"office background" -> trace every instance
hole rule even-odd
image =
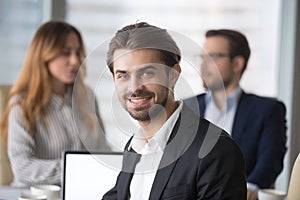
[[[99,109],[104,120],[109,139],[116,149],[121,149],[124,143],[136,127],[134,122],[130,119],[117,103],[111,102],[117,102],[111,77],[105,65],[105,54],[107,42],[117,29],[125,25],[139,21],[146,21],[150,23],[170,30],[176,34],[181,34],[187,42],[200,48],[198,52],[200,55],[205,31],[209,29],[230,28],[243,32],[248,38],[252,52],[248,66],[242,80],[242,87],[247,91],[261,95],[275,97],[283,101],[287,107],[288,149],[285,159],[285,167],[276,183],[276,188],[286,191],[293,162],[300,151],[300,104],[300,25],[300,0],[212,0],[208,1],[200,0],[169,0],[161,1],[155,0],[149,1],[129,0],[0,0],[0,85],[10,85],[14,83],[22,66],[26,50],[30,41],[39,25],[51,19],[63,19],[77,27],[82,33],[87,49],[87,82],[95,92],[99,102]],[[176,88],[178,98],[182,98],[203,92],[201,80],[197,74],[198,68],[195,52],[187,52],[182,64],[183,70],[183,82],[192,88],[192,92],[183,94],[184,88]]]

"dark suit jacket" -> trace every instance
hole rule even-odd
[[[242,151],[245,158],[247,171],[247,181],[257,185],[261,188],[266,188],[272,185],[283,168],[283,161],[286,150],[286,121],[285,116],[286,112],[284,104],[272,98],[268,98],[242,92],[237,108],[233,124],[232,132],[232,136],[239,146]],[[202,94],[196,97],[199,105],[200,116],[204,117],[205,107],[205,94]],[[187,99],[187,104],[191,105],[191,99]]]
[[[241,200],[246,199],[246,175],[244,159],[240,150],[236,144],[227,133],[204,119],[199,119],[185,104],[179,118],[176,123],[166,147],[152,186],[149,199],[154,200],[164,199],[173,200],[213,199],[218,200],[226,199],[231,200]],[[115,186],[102,197],[106,200],[124,200],[130,197],[129,188],[134,169],[135,163],[139,161],[139,155],[133,152],[127,152],[127,148],[129,141],[124,151],[123,168],[119,175]]]

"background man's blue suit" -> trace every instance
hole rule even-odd
[[[245,158],[247,171],[247,182],[253,183],[257,185],[261,188],[265,188],[269,187],[273,184],[283,168],[283,161],[286,150],[286,121],[285,117],[286,111],[284,104],[272,98],[268,98],[242,92],[238,105],[235,116],[232,129],[232,136],[233,138],[239,146]],[[197,96],[198,103],[199,103],[200,114],[203,118],[206,106],[205,101],[205,93]]]

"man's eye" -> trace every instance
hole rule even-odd
[[[209,57],[212,57],[210,58],[215,59],[221,57],[222,55],[218,53],[211,53],[207,55],[209,55]]]
[[[142,75],[146,77],[151,77],[155,75],[155,72],[153,71],[145,71],[145,73],[144,71]]]
[[[117,74],[117,79],[122,79],[120,80],[128,78],[128,75],[126,74]]]

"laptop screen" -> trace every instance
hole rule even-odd
[[[114,186],[122,165],[122,160],[123,154],[119,152],[92,152],[66,151],[64,154],[64,164],[62,188],[62,192],[63,200],[83,200],[81,199],[97,200],[101,199],[104,194]]]

